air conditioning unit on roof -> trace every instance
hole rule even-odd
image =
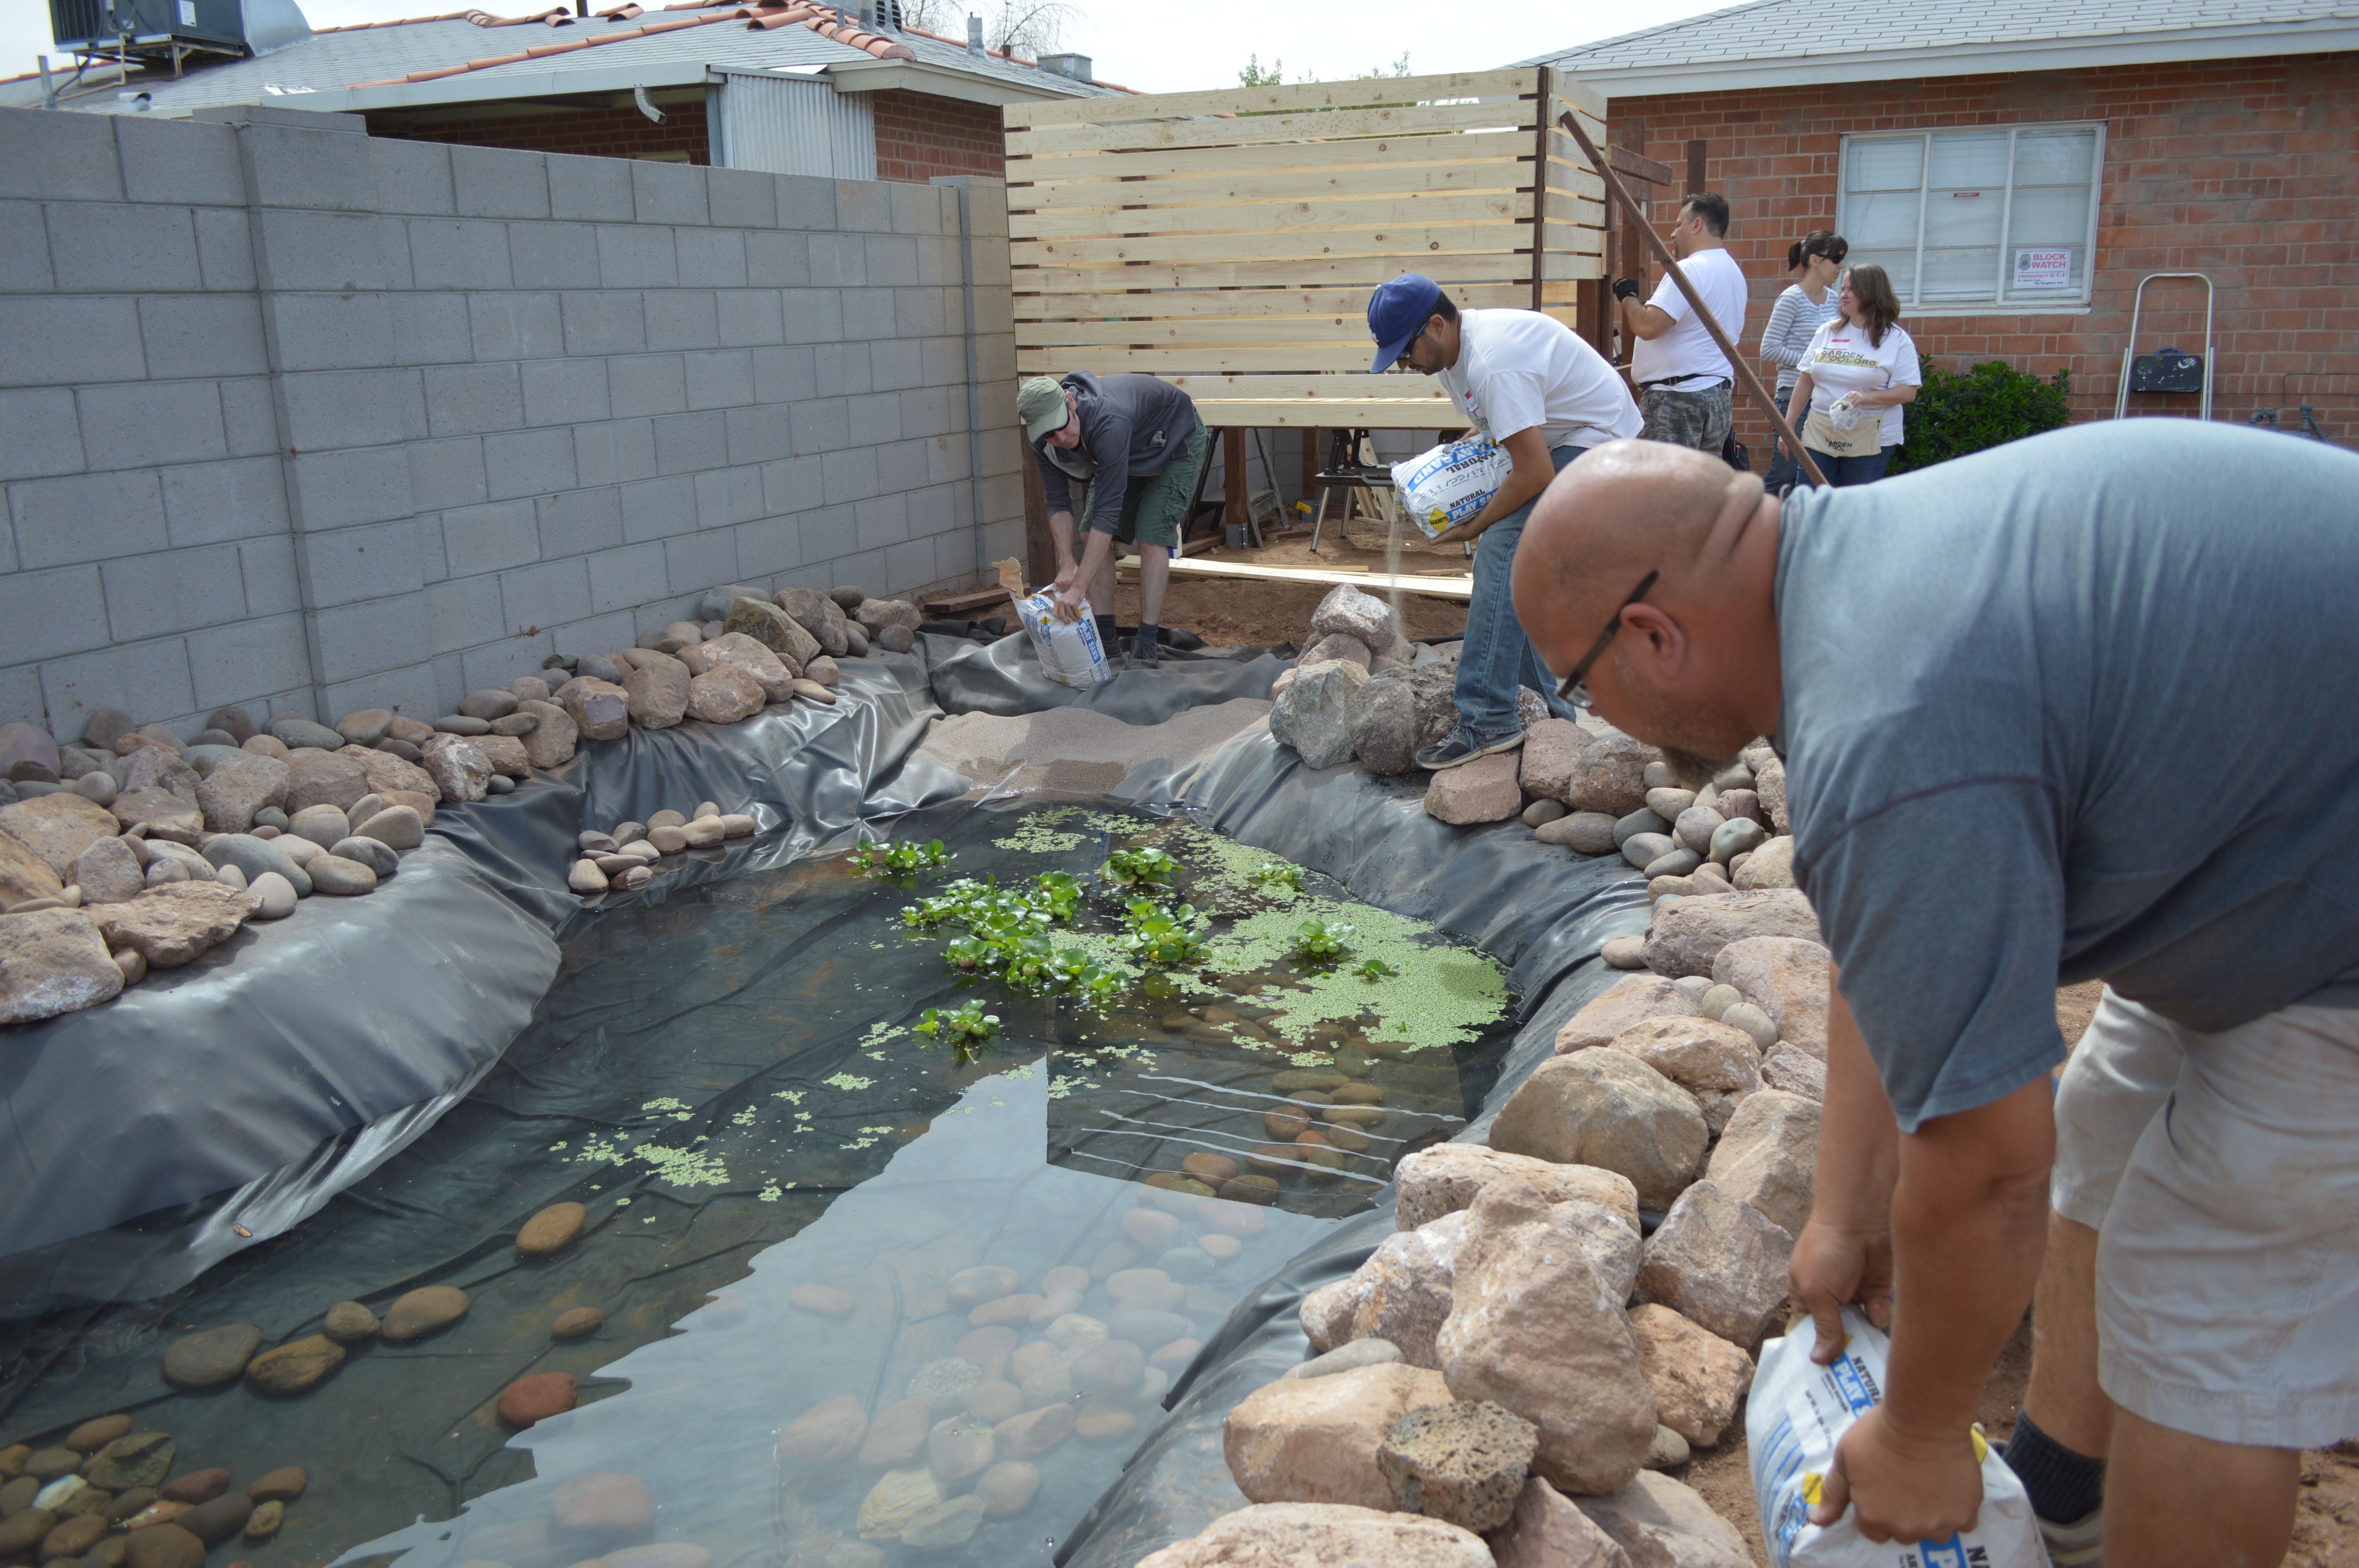
[[[266,54],[310,38],[311,29],[294,0],[49,0],[53,38],[62,53],[114,58],[120,55],[158,64],[168,61],[175,69],[190,55],[202,53],[243,57]]]

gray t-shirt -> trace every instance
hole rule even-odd
[[[2082,425],[1864,487],[1798,492],[1784,506],[1775,599],[1784,673],[1778,750],[1787,757],[1799,881],[1818,910],[1850,1002],[1903,1128],[2001,1098],[2062,1059],[2053,989],[2094,978],[2190,1029],[2218,1032],[2296,1002],[2359,1006],[2359,456],[2287,436],[2174,418]]]

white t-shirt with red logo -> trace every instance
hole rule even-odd
[[[1908,334],[1896,324],[1886,328],[1880,343],[1871,342],[1867,330],[1838,315],[1821,325],[1797,363],[1797,373],[1810,375],[1813,384],[1810,412],[1826,412],[1838,396],[1852,391],[1878,391],[1898,384],[1922,386],[1922,374],[1918,352]],[[1895,405],[1882,411],[1881,445],[1887,447],[1902,444],[1904,425],[1902,406]]]

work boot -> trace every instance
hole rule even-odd
[[[1477,738],[1462,725],[1459,725],[1442,741],[1419,750],[1413,758],[1419,768],[1429,771],[1440,771],[1459,766],[1481,757],[1520,748],[1526,737],[1520,729],[1502,737],[1487,741]]]
[[[1158,664],[1158,644],[1155,642],[1134,636],[1128,643],[1129,651],[1126,667],[1132,669],[1152,669]]]

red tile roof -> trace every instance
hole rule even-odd
[[[350,84],[364,87],[432,81],[482,70],[720,22],[743,19],[750,28],[767,30],[799,23],[825,37],[883,59],[917,58],[909,47],[858,27],[833,8],[807,0],[729,5],[720,9],[703,0],[690,0],[690,4],[667,5],[665,10],[698,10],[707,14],[649,22],[639,27],[603,32],[386,80]],[[553,27],[571,25],[576,18],[561,7],[527,16],[504,19],[478,10],[408,19],[412,21],[465,20],[480,27],[505,27],[541,21]],[[625,4],[598,13],[600,19],[628,20],[643,14],[636,4]],[[401,26],[402,22],[360,24],[365,27]]]

